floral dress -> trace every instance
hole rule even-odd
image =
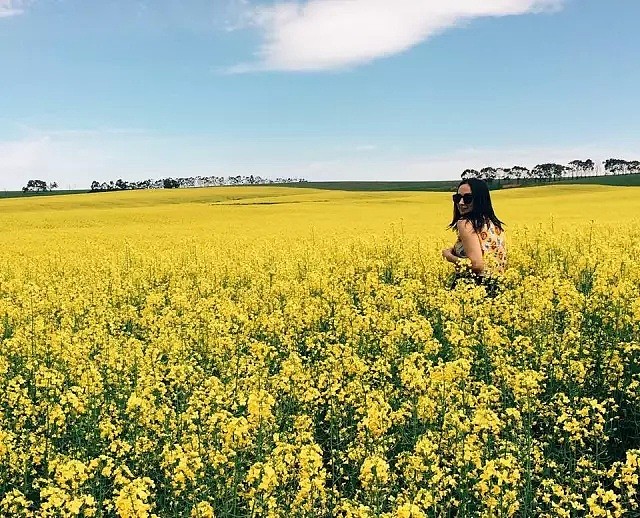
[[[477,234],[485,263],[485,268],[481,275],[502,274],[506,268],[507,258],[506,239],[505,232],[495,225],[495,224],[489,220]],[[456,257],[467,258],[460,236],[457,240],[453,247]]]

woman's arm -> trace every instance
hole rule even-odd
[[[456,256],[455,252],[453,247],[449,248],[447,248],[442,250],[442,256],[449,262],[456,264],[460,261],[460,258]]]
[[[459,220],[457,223],[457,229],[467,257],[468,257],[471,263],[471,268],[473,272],[479,274],[483,272],[484,268],[483,256],[478,236],[470,222],[466,220]]]

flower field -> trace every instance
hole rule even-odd
[[[492,195],[498,216],[507,223],[509,264],[500,294],[489,299],[481,287],[446,288],[452,270],[439,253],[453,242],[450,193],[366,193],[263,187],[144,191],[0,200],[0,517],[332,517],[521,517],[640,516],[640,218],[632,208],[640,191],[635,187],[565,186],[497,191]]]

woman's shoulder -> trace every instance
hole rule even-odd
[[[489,219],[487,219],[484,226],[483,230],[496,235],[500,235],[505,232],[501,225],[498,225]]]
[[[465,233],[474,232],[474,228],[472,222],[467,219],[461,218],[456,222],[456,228],[459,234],[460,233]]]

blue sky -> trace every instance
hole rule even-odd
[[[635,0],[314,0],[293,2],[233,0],[176,0],[87,2],[83,0],[0,0],[0,189],[20,188],[31,177],[58,182],[61,187],[86,188],[92,180],[163,178],[169,176],[258,174],[265,177],[290,176],[316,180],[423,180],[456,178],[465,167],[532,165],[543,161],[617,157],[640,158],[640,69],[639,2]]]

